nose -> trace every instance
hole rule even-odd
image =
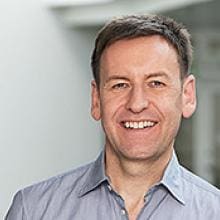
[[[130,111],[134,113],[139,113],[148,108],[149,102],[148,97],[146,95],[146,91],[144,91],[144,89],[140,87],[135,87],[137,88],[132,88],[132,89],[129,94],[128,100],[126,104],[126,108]]]

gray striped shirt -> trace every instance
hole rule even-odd
[[[99,220],[129,220],[122,197],[115,192],[110,185],[108,179],[105,174],[104,153],[102,152],[97,160],[87,165],[66,173],[26,188],[18,192],[15,196],[12,204],[5,219],[8,220]],[[145,203],[136,220],[220,220],[220,191],[200,178],[188,171],[179,164],[174,153],[173,156],[167,168],[161,181],[153,186],[146,194],[144,199]]]

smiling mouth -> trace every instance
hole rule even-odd
[[[158,123],[154,121],[149,121],[143,120],[145,121],[123,121],[122,124],[124,128],[129,129],[141,129],[153,127]]]

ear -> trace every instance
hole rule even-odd
[[[92,90],[91,93],[91,113],[92,117],[96,120],[100,120],[101,118],[100,101],[100,97],[97,85],[95,81],[93,80],[91,83]]]
[[[189,118],[194,112],[196,108],[196,102],[197,104],[196,97],[196,85],[195,78],[193,75],[189,75],[184,79],[183,84],[182,102],[182,114],[184,118]]]

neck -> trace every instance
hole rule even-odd
[[[149,189],[151,187],[162,179],[164,171],[167,166],[170,159],[172,155],[172,147],[169,152],[165,153],[156,159],[154,160],[147,159],[145,160],[130,160],[119,156],[114,153],[106,146],[106,174],[110,177],[111,184],[115,191],[123,198],[125,202],[126,208],[132,216],[132,213],[136,216],[140,210],[144,203],[144,197]]]
[[[125,188],[128,184],[137,185],[144,183],[145,190],[146,190],[146,186],[150,187],[156,183],[161,180],[165,169],[169,162],[172,156],[172,147],[170,150],[153,160],[152,159],[132,160],[126,159],[125,157],[121,157],[112,152],[107,146],[106,148],[106,173],[110,178],[113,185],[118,188]]]

